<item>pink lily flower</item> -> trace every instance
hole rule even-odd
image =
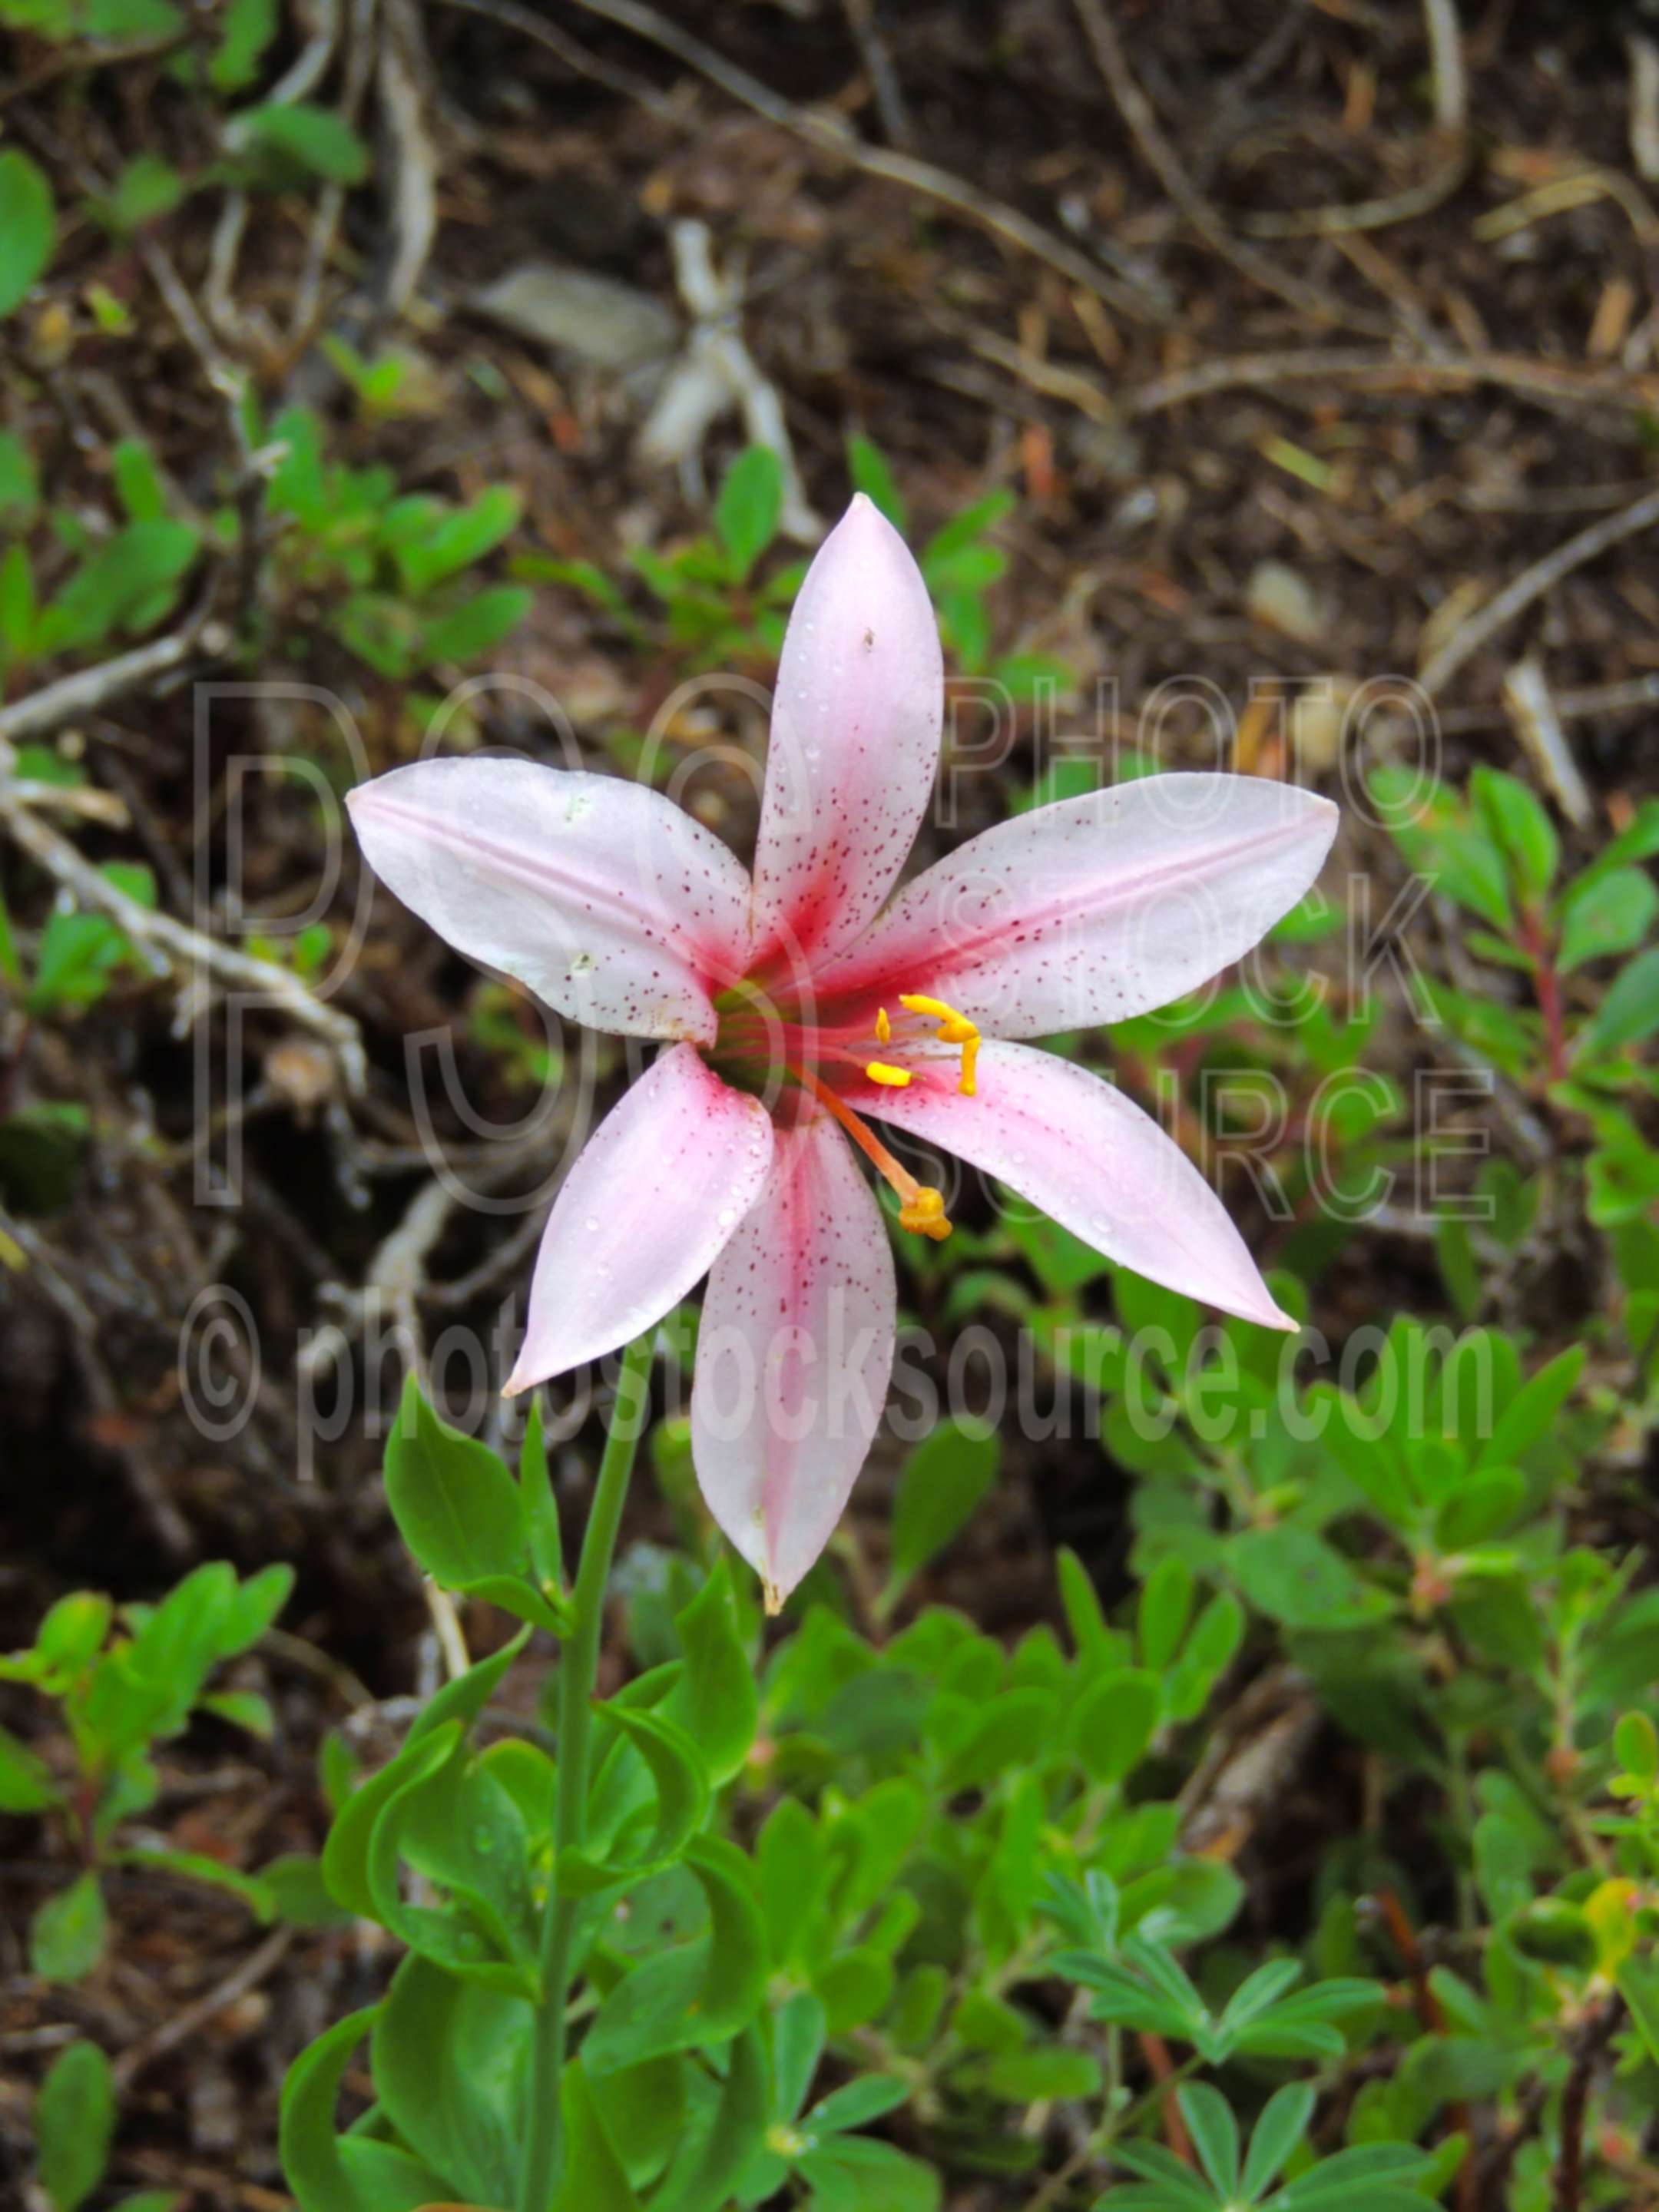
[[[566,1018],[665,1046],[569,1168],[536,1261],[526,1338],[507,1389],[514,1393],[612,1352],[662,1319],[708,1274],[690,1416],[696,1474],[716,1522],[760,1575],[775,1610],[826,1546],[878,1425],[894,1356],[897,1289],[888,1227],[854,1149],[894,1190],[901,1229],[938,1239],[951,1232],[942,1193],[916,1180],[872,1125],[878,1121],[991,1174],[1111,1259],[1178,1291],[1269,1328],[1291,1328],[1210,1185],[1157,1124],[1100,1076],[1019,1041],[1143,1014],[1188,993],[1248,951],[1311,885],[1334,835],[1336,808],[1288,785],[1220,775],[1161,775],[1028,812],[970,840],[889,901],[931,798],[940,744],[944,676],[937,625],[922,576],[898,534],[862,495],[822,546],[801,588],[782,647],[753,879],[726,845],[658,793],[617,779],[506,759],[436,759],[390,771],[350,794],[352,817],[368,861],[398,896],[464,954],[523,982]]]

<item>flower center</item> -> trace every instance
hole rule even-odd
[[[976,1063],[981,1033],[971,1019],[941,1000],[922,994],[900,994],[896,1016],[878,1006],[872,1024],[867,1000],[863,1007],[807,1009],[777,1003],[752,979],[734,987],[717,999],[720,1031],[709,1058],[728,1081],[767,1098],[781,1120],[790,1115],[789,1100],[805,1092],[832,1115],[897,1194],[900,1227],[940,1242],[952,1231],[939,1190],[916,1182],[838,1091],[858,1077],[884,1089],[904,1090],[920,1079],[938,1080],[940,1044],[957,1050],[957,1088],[965,1097],[976,1096]],[[884,1049],[886,1057],[870,1057],[872,1043]]]

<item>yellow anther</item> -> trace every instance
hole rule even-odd
[[[970,1019],[940,1000],[922,994],[902,994],[899,1002],[908,1012],[934,1018],[940,1024],[936,1034],[939,1042],[961,1047],[962,1057],[959,1091],[964,1096],[976,1096],[975,1065],[981,1032]]]
[[[875,1028],[877,1040],[884,1045],[891,1040],[891,1025],[886,1011],[884,1007],[878,1009]]]
[[[936,1188],[918,1185],[914,1195],[901,1205],[898,1220],[902,1228],[940,1242],[950,1236],[953,1226],[945,1214],[944,1197]]]
[[[868,1079],[881,1085],[898,1089],[908,1087],[914,1079],[911,1073],[904,1069],[878,1061],[872,1061],[866,1065],[864,1072]]]

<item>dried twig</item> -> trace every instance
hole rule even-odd
[[[219,625],[205,623],[205,606],[183,629],[122,655],[59,679],[0,710],[0,745],[35,741],[106,706],[112,701],[184,665],[199,652],[211,660],[227,649],[230,639]],[[0,773],[3,773],[3,755],[0,755]]]
[[[843,11],[853,37],[859,48],[888,143],[906,149],[912,143],[911,127],[901,87],[878,15],[874,0],[842,0]]]
[[[1644,34],[1631,33],[1627,43],[1632,68],[1629,140],[1633,165],[1644,181],[1659,184],[1659,46]]]
[[[1655,404],[1653,381],[1609,371],[1587,371],[1504,352],[1420,359],[1371,350],[1315,346],[1231,356],[1202,363],[1128,390],[1121,395],[1120,405],[1131,416],[1141,416],[1241,386],[1265,386],[1328,379],[1410,392],[1439,386],[1456,390],[1488,382],[1548,403],[1617,404],[1632,409]]]
[[[119,2054],[112,2069],[117,2085],[124,2090],[149,2065],[185,2043],[217,2015],[247,1994],[270,1974],[286,1955],[298,1932],[292,1927],[278,1927],[229,1974],[201,1997],[180,2010],[142,2041]]]
[[[6,775],[3,757],[0,757],[0,826],[28,856],[71,893],[80,905],[106,913],[119,925],[157,973],[177,963],[193,971],[198,983],[208,975],[265,1002],[325,1041],[331,1048],[346,1091],[358,1094],[367,1087],[367,1070],[358,1025],[349,1016],[323,1002],[291,971],[244,952],[131,898],[82,854],[77,848],[18,797],[18,785]]]
[[[1590,2084],[1595,2070],[1625,2014],[1625,1999],[1616,1992],[1607,1997],[1583,2025],[1577,2041],[1570,2071],[1562,2093],[1559,2122],[1559,2154],[1553,2177],[1552,2212],[1578,2212],[1582,2194],[1583,2135]]]
[[[1572,572],[1625,540],[1659,523],[1659,489],[1645,494],[1620,513],[1589,526],[1526,568],[1457,629],[1419,671],[1419,682],[1431,697],[1479,651],[1528,606],[1548,592]]]
[[[1121,116],[1147,162],[1179,210],[1206,242],[1243,276],[1317,320],[1389,336],[1391,327],[1352,308],[1294,273],[1285,270],[1234,235],[1188,175],[1133,72],[1103,0],[1073,0],[1096,60]]]
[[[1567,743],[1559,708],[1540,664],[1528,656],[1513,665],[1504,678],[1504,705],[1518,738],[1540,779],[1570,820],[1581,830],[1589,830],[1595,816],[1591,797]]]
[[[1436,126],[1449,134],[1465,132],[1468,120],[1468,82],[1461,33],[1454,0],[1423,0],[1425,22],[1430,50]]]
[[[1471,144],[1464,138],[1421,181],[1395,192],[1354,202],[1304,210],[1255,211],[1239,216],[1237,228],[1254,237],[1276,240],[1318,236],[1337,237],[1389,228],[1430,214],[1453,196],[1468,173],[1473,159]]]
[[[912,190],[1048,264],[1137,322],[1162,322],[1167,319],[1144,291],[1113,277],[1042,226],[980,188],[915,156],[868,146],[840,124],[796,106],[640,0],[574,0],[585,10],[626,28],[678,59],[754,113],[866,173]],[[543,27],[510,0],[443,0],[445,4],[511,25],[539,40]]]

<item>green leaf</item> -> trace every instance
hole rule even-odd
[[[1573,886],[1563,902],[1559,968],[1565,974],[1590,960],[1632,951],[1648,935],[1659,908],[1659,890],[1645,868],[1626,866]]]
[[[754,1670],[740,1635],[729,1565],[722,1557],[695,1599],[676,1616],[675,1625],[686,1659],[686,1672],[661,1709],[690,1735],[711,1785],[720,1788],[741,1771],[753,1743],[758,1720],[758,1695]]]
[[[748,1861],[732,1844],[704,1836],[692,1844],[684,1861],[703,1888],[709,1907],[709,1929],[689,1942],[659,1949],[628,1973],[604,2001],[583,2044],[583,2060],[594,2074],[611,2071],[669,2051],[714,2045],[734,2038],[751,2021],[763,1996],[768,1961],[764,1929],[752,1891]]]
[[[358,1785],[339,1808],[324,1847],[323,1863],[327,1887],[338,1903],[360,1917],[374,1918],[377,1906],[368,1877],[372,1832],[382,1810],[416,1771],[428,1771],[435,1752],[432,1739],[441,1739],[435,1748],[439,1758],[452,1756],[465,1727],[477,1718],[530,1637],[527,1626],[500,1650],[443,1686],[420,1711],[398,1754],[376,1774]]]
[[[990,2060],[982,2076],[985,2089],[993,2096],[1023,2104],[1050,2100],[1094,2098],[1101,2093],[1102,2078],[1099,2063],[1087,2053],[1050,2045],[1007,2053]],[[895,2084],[902,2095],[905,2094],[902,2084]]]
[[[1525,1479],[1513,1468],[1486,1467],[1463,1480],[1443,1504],[1435,1518],[1436,1546],[1443,1554],[1465,1551],[1488,1540],[1512,1522],[1524,1508],[1528,1492]]]
[[[1176,2089],[1177,2103],[1204,2171],[1220,2196],[1231,2199],[1237,2191],[1239,2178],[1239,2137],[1237,2122],[1224,2096],[1208,2084],[1188,2082]]]
[[[481,2205],[511,2205],[514,2201],[529,2095],[532,2024],[531,2011],[522,2002],[471,1981],[459,1980],[417,1955],[402,1962],[373,2027],[373,2071],[376,2091],[388,2118],[415,2156],[445,2178],[438,2198],[453,2194]]]
[[[10,1731],[0,1727],[0,1812],[15,1814],[29,1814],[48,1809],[62,1801],[44,1762]]]
[[[255,1573],[240,1584],[227,1605],[216,1638],[217,1656],[228,1659],[253,1647],[273,1625],[291,1594],[295,1580],[294,1568],[279,1561]]]
[[[1626,1045],[1642,1041],[1659,1029],[1659,946],[1638,955],[1621,970],[1591,1019],[1579,1034],[1575,1048],[1575,1058],[1592,1060],[1622,1050]]]
[[[556,1869],[558,1887],[568,1895],[588,1895],[623,1881],[640,1881],[677,1861],[707,1816],[709,1783],[696,1744],[684,1729],[662,1712],[633,1709],[615,1702],[599,1707],[598,1719],[623,1731],[647,1765],[656,1790],[656,1826],[648,1841],[634,1858],[603,1858],[570,1849],[561,1854]]]
[[[763,2141],[769,2117],[769,2084],[764,2048],[757,2028],[750,2025],[733,2044],[726,2080],[718,2099],[704,2100],[705,2119],[688,2130],[684,2145],[650,2201],[650,2212],[723,2212]],[[588,2212],[585,2199],[572,2212]]]
[[[426,626],[422,636],[422,653],[426,661],[467,661],[491,649],[514,630],[526,616],[532,602],[532,594],[526,588],[501,585],[480,591]]]
[[[539,1397],[532,1397],[519,1460],[519,1484],[532,1573],[545,1594],[557,1594],[562,1586],[563,1564],[561,1522],[545,1447]]]
[[[1139,1608],[1138,1637],[1139,1656],[1144,1667],[1160,1674],[1173,1662],[1186,1632],[1193,1602],[1194,1583],[1191,1568],[1180,1554],[1172,1552],[1158,1561],[1150,1571],[1142,1588]]]
[[[35,1650],[44,1668],[46,1686],[55,1691],[69,1686],[90,1662],[104,1643],[114,1613],[111,1600],[99,1592],[71,1592],[56,1601],[47,1612],[37,1634]]]
[[[1000,1440],[994,1433],[947,1418],[909,1453],[901,1474],[893,1512],[890,1578],[880,1601],[883,1613],[890,1612],[908,1581],[962,1531],[995,1480],[1000,1457]]]
[[[444,1749],[447,1732],[428,1740],[423,1757],[384,1806],[374,1825],[367,1874],[377,1919],[416,1952],[458,1978],[471,1978],[509,1994],[532,1997],[538,1993],[538,1922],[532,1905],[527,1830],[517,1801],[484,1762],[467,1759],[455,1743]],[[404,1864],[445,1894],[438,1903],[406,1901],[400,1873]]]
[[[1073,1746],[1092,1781],[1114,1786],[1122,1782],[1144,1757],[1158,1727],[1163,1702],[1157,1676],[1141,1670],[1124,1669],[1103,1674],[1091,1681],[1075,1707],[1071,1723]]]
[[[392,2143],[368,2136],[335,2134],[335,2109],[342,2081],[357,2046],[378,2016],[379,2007],[350,2014],[328,2030],[293,2063],[283,2087],[279,2123],[279,2153],[284,2175],[301,2212],[419,2212],[419,2208],[440,2203],[449,2194],[450,2182]]]
[[[1632,2021],[1651,2061],[1659,2065],[1659,1963],[1632,1950],[1620,1962],[1616,1973],[1617,1986],[1627,2002]]]
[[[1576,1389],[1586,1357],[1584,1346],[1573,1345],[1539,1370],[1499,1413],[1489,1437],[1481,1444],[1476,1467],[1516,1463],[1530,1447],[1551,1431],[1558,1413]]]
[[[1613,1740],[1614,1752],[1626,1773],[1634,1780],[1650,1785],[1659,1780],[1659,1733],[1650,1717],[1638,1711],[1624,1714],[1615,1728]]]
[[[519,492],[506,485],[487,487],[466,508],[443,513],[434,526],[416,539],[394,546],[394,559],[405,587],[411,594],[421,595],[442,580],[483,558],[510,534],[523,511]],[[529,594],[519,594],[527,602]]]
[[[1062,1607],[1078,1657],[1091,1668],[1101,1663],[1115,1664],[1125,1656],[1122,1643],[1108,1626],[1100,1601],[1086,1569],[1073,1550],[1063,1547],[1056,1555],[1056,1571]]]
[[[935,586],[935,575],[945,569],[955,556],[974,547],[975,542],[1012,512],[1016,503],[1012,491],[999,487],[963,509],[944,525],[927,543],[919,562],[931,586]]]
[[[1310,1531],[1295,1525],[1249,1529],[1230,1544],[1227,1558],[1246,1600],[1261,1613],[1291,1628],[1328,1629],[1355,1626],[1376,1615],[1382,1601],[1364,1588],[1345,1558]]]
[[[112,2069],[102,2049],[88,2040],[76,2040],[60,2052],[46,2075],[37,2100],[34,2115],[40,2179],[56,2212],[75,2212],[102,2179],[114,2134],[117,2103]]]
[[[1317,2093],[1313,2083],[1299,2082],[1285,2085],[1271,2098],[1256,2121],[1245,2160],[1242,2187],[1243,2197],[1252,2203],[1265,2193],[1306,2132],[1316,2105]]]
[[[89,1869],[40,1906],[31,1922],[29,1950],[32,1970],[50,1982],[73,1982],[82,1978],[94,1969],[104,1951],[109,1924],[97,1874]]]
[[[142,440],[131,438],[120,441],[111,452],[111,468],[117,491],[130,521],[153,520],[165,517],[167,501],[165,489],[150,449]]]
[[[726,554],[733,581],[745,581],[755,562],[775,537],[781,510],[783,490],[782,468],[778,455],[769,447],[752,444],[736,458],[722,481],[714,515],[715,532]]]
[[[178,586],[198,557],[198,538],[193,528],[181,521],[164,519],[130,524],[87,559],[40,615],[37,649],[58,652],[98,643],[116,633],[154,627],[172,605]]]
[[[257,1879],[272,1903],[275,1918],[283,1924],[307,1929],[331,1928],[349,1925],[352,1917],[331,1898],[324,1879],[320,1857],[305,1851],[282,1854],[260,1867]]]
[[[9,524],[24,524],[33,517],[38,503],[39,488],[37,473],[30,453],[19,440],[10,433],[0,432],[0,519]]]
[[[458,1591],[488,1577],[513,1577],[529,1565],[524,1504],[518,1487],[494,1451],[441,1420],[425,1400],[414,1376],[407,1378],[398,1418],[387,1442],[384,1470],[387,1501],[399,1531],[417,1564],[445,1588]]]
[[[639,2212],[639,2203],[600,2118],[586,2065],[580,2057],[567,2065],[562,2081],[563,2176],[553,2212]]]
[[[1470,793],[1508,862],[1524,904],[1534,906],[1547,895],[1559,866],[1559,841],[1547,811],[1528,786],[1515,776],[1479,765],[1470,777]]]
[[[10,313],[21,303],[48,265],[56,240],[56,214],[52,190],[45,173],[28,155],[14,148],[0,153],[0,319]]]
[[[133,1846],[111,1853],[111,1863],[179,1876],[204,1886],[222,1889],[240,1899],[262,1923],[269,1923],[276,1915],[276,1899],[262,1881],[205,1854],[185,1850]]]
[[[860,433],[850,434],[847,442],[848,469],[854,489],[867,496],[895,529],[902,533],[907,526],[906,506],[885,457],[872,440]]]
[[[237,114],[228,135],[238,149],[262,149],[286,159],[317,177],[346,186],[363,182],[369,172],[368,152],[362,140],[342,115],[308,102],[258,106]]]
[[[245,90],[258,75],[260,61],[280,27],[279,0],[228,0],[222,16],[219,47],[208,63],[207,77],[217,91],[231,93]]]
[[[92,203],[94,214],[111,230],[123,237],[130,237],[146,224],[172,211],[185,198],[188,188],[185,179],[167,161],[152,153],[138,155],[121,167],[110,194]]]
[[[1486,831],[1479,817],[1473,818],[1457,799],[1443,792],[1425,801],[1413,770],[1386,764],[1374,770],[1367,781],[1368,790],[1407,864],[1445,894],[1504,933],[1512,928],[1512,916],[1504,854]],[[1409,803],[1414,811],[1402,819],[1403,810]]]
[[[526,1620],[562,1633],[566,1625],[563,1610],[544,1595],[533,1573],[526,1501],[520,1489],[493,1450],[442,1422],[426,1402],[412,1374],[407,1380],[396,1423],[387,1443],[384,1469],[387,1501],[401,1534],[417,1563],[446,1589],[482,1595]]]
[[[56,911],[50,915],[38,948],[35,975],[25,1001],[31,1013],[46,1015],[63,1008],[90,1006],[104,995],[113,975],[131,954],[131,942],[118,925],[102,914]]]

